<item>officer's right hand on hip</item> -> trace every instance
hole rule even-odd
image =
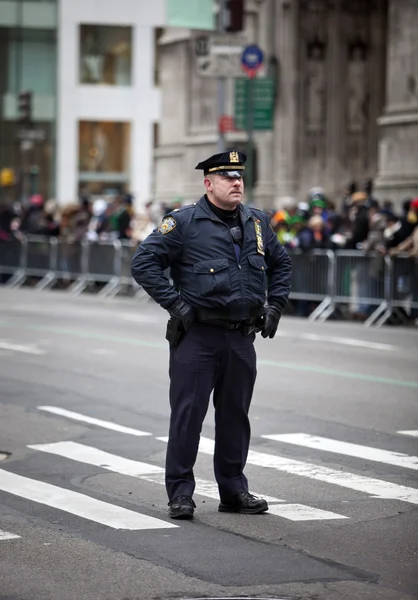
[[[195,319],[195,314],[193,308],[189,305],[184,302],[180,297],[174,304],[169,307],[168,311],[170,315],[174,318],[179,319],[182,323],[185,331],[188,331]]]
[[[265,320],[263,330],[262,328],[261,334],[263,338],[267,338],[273,339],[276,333],[281,316],[281,311],[277,307],[269,305],[267,309],[265,316]]]

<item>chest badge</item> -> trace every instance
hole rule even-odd
[[[254,222],[257,246],[257,253],[258,253],[264,256],[265,255],[263,241],[261,224],[259,219],[255,219]]]
[[[163,219],[158,227],[158,231],[164,235],[172,231],[176,226],[176,220],[171,216],[170,216],[163,218]]]

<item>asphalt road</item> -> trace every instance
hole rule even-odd
[[[418,330],[397,328],[367,329],[359,325],[335,323],[315,324],[292,318],[282,319],[279,336],[273,340],[257,340],[258,378],[252,408],[252,449],[246,470],[252,492],[269,497],[270,513],[256,516],[219,513],[212,467],[213,413],[210,409],[204,426],[196,473],[198,484],[196,519],[191,523],[168,520],[163,471],[168,420],[168,349],[164,337],[166,313],[151,303],[141,304],[132,299],[103,300],[91,295],[74,298],[65,293],[0,289],[0,590],[0,600],[145,600],[174,598],[245,597],[334,600],[401,600],[418,597],[418,436]]]

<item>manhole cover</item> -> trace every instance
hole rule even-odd
[[[10,453],[2,451],[0,451],[0,461],[5,460],[10,456]]]

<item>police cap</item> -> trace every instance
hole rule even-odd
[[[211,174],[220,174],[228,177],[241,178],[245,167],[244,165],[247,158],[243,152],[231,150],[231,151],[216,154],[198,164],[195,168],[198,170],[204,170],[204,175]]]

